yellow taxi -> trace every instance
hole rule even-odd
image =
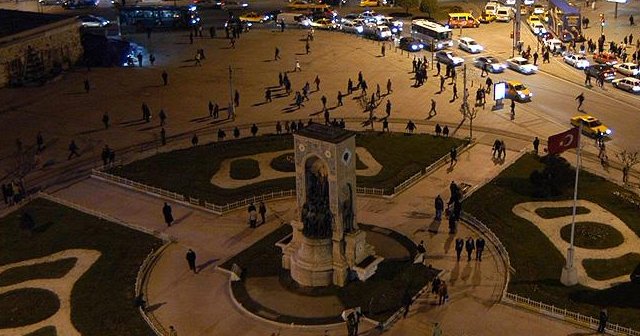
[[[537,15],[532,15],[528,17],[527,22],[529,25],[530,26],[535,23],[541,23],[541,18]]]
[[[244,22],[257,23],[263,23],[265,20],[265,16],[257,13],[255,12],[251,12],[238,16],[240,20]]]
[[[287,5],[288,8],[293,9],[299,10],[308,9],[322,9],[329,8],[329,6],[325,4],[314,3],[303,0],[296,0]]]
[[[380,1],[378,0],[361,0],[359,6],[362,7],[375,7],[380,6]]]
[[[495,21],[497,17],[496,16],[495,14],[488,13],[484,12],[486,13],[481,14],[478,20],[481,23],[489,23]]]
[[[579,115],[571,118],[571,125],[578,127],[582,125],[582,132],[587,135],[595,137],[599,135],[604,136],[610,136],[612,132],[610,129],[603,124],[596,118],[592,116],[588,115]]]
[[[530,101],[533,95],[529,89],[523,84],[519,82],[515,81],[507,81],[507,91],[506,96],[508,98],[520,101]]]

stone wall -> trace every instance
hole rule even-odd
[[[39,79],[43,80],[58,73],[79,61],[83,54],[80,36],[80,24],[74,17],[6,37],[0,39],[0,87],[12,85],[19,85],[26,81]]]

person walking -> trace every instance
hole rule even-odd
[[[257,220],[257,213],[255,205],[252,203],[251,203],[248,208],[248,211],[250,228],[256,228]]]
[[[301,71],[301,68],[299,60],[297,60],[296,59],[295,64],[294,72]]]
[[[455,101],[458,97],[457,90],[457,84],[455,83],[453,83],[453,95],[451,101],[451,102]]]
[[[391,100],[387,100],[386,107],[386,116],[389,117],[390,117],[392,106],[391,102],[389,101]]]
[[[456,165],[457,163],[457,149],[454,147],[452,147],[450,151],[450,167],[453,167],[455,162]]]
[[[475,245],[474,241],[472,237],[468,237],[468,238],[465,243],[465,248],[467,252],[468,256],[468,260],[466,261],[471,261],[472,257],[472,254],[475,249]]]
[[[166,70],[163,70],[162,74],[161,75],[163,81],[163,85],[166,86],[168,85],[168,72],[167,74]]]
[[[608,312],[606,308],[602,308],[599,314],[599,322],[597,332],[600,333],[604,334],[605,333],[606,325],[608,321]]]
[[[164,111],[165,110],[161,109],[158,116],[159,116],[160,121],[160,125],[162,128],[165,124],[166,123],[167,115]]]
[[[149,54],[149,61],[152,66],[154,66],[155,61],[156,59],[154,55],[153,54]]]
[[[435,127],[435,135],[439,137],[440,136],[442,132],[442,128],[438,122]]]
[[[341,91],[338,91],[337,100],[337,106],[343,106],[343,100],[342,102],[343,97],[343,93],[342,95]]]
[[[437,62],[436,64],[436,68],[437,72],[435,76],[440,76],[441,74],[441,66],[440,62]]]
[[[385,118],[383,119],[382,130],[384,132],[390,132],[389,126],[389,122],[388,122],[387,118]]]
[[[196,266],[196,253],[191,249],[189,249],[186,254],[186,259],[188,263],[189,269],[195,274],[199,273],[198,272]]]
[[[324,111],[326,109],[327,99],[325,95],[324,94],[321,98],[321,101],[323,108]]]
[[[515,120],[515,100],[513,99],[511,100],[510,111],[510,116],[511,120]]]
[[[449,133],[449,129],[447,125],[446,124],[443,128],[442,133],[444,137],[448,137]]]
[[[634,19],[633,15],[630,15],[629,20],[630,26],[634,26],[635,25],[634,20]]]
[[[585,99],[584,95],[585,94],[581,93],[574,99],[578,101],[578,105],[577,107],[578,111],[581,111],[582,106]]]
[[[386,86],[387,91],[387,95],[388,95],[393,92],[392,89],[392,84],[391,79],[388,79]]]
[[[162,211],[165,222],[166,223],[168,227],[170,227],[174,220],[172,213],[172,209],[170,205],[166,202],[164,202],[164,207],[163,205]]]
[[[198,138],[197,134],[194,133],[194,134],[191,140],[192,146],[197,146],[199,142],[199,138]]]
[[[78,148],[79,149],[74,140],[71,140],[71,141],[68,147],[69,153],[68,160],[75,156],[78,157],[80,156],[78,152]]]
[[[382,43],[381,49],[381,53],[382,57],[385,57],[386,53],[386,44],[384,43]]]
[[[265,92],[265,101],[268,102],[272,102],[272,93],[270,88],[267,88]]]
[[[105,112],[102,117],[102,122],[106,131],[109,128],[110,124],[110,120],[109,116],[107,112]]]
[[[445,281],[442,281],[439,286],[438,293],[439,300],[438,303],[440,305],[444,304],[448,298],[448,290],[447,285]]]
[[[425,253],[426,255],[426,249],[424,245],[424,241],[422,239],[419,244],[416,247],[417,254],[414,260],[414,264],[420,263],[424,263]]]
[[[485,240],[481,237],[480,237],[476,239],[476,256],[475,260],[481,262],[482,260],[482,254],[485,247]]]
[[[234,106],[237,107],[239,106],[240,99],[240,95],[238,90],[235,90],[234,97]]]
[[[539,145],[540,141],[538,137],[534,137],[536,138],[533,141],[533,145],[535,154],[537,155],[539,151]]]
[[[277,46],[275,49],[275,51],[274,60],[278,60],[281,59],[280,54],[280,50]]]
[[[444,212],[444,204],[443,200],[440,195],[437,195],[436,199],[435,200],[435,220],[437,221],[441,221],[443,210]]]
[[[432,97],[431,102],[431,107],[428,113],[429,118],[433,117],[433,116],[437,115],[436,106],[436,102]]]
[[[307,39],[305,46],[306,55],[307,54],[311,53],[310,52],[310,44],[308,40]]]
[[[161,143],[163,146],[166,145],[167,141],[166,140],[166,131],[164,127],[162,127],[160,132],[161,142]]]
[[[258,211],[260,215],[261,219],[261,224],[264,224],[266,221],[266,217],[267,209],[265,203],[261,201],[259,204]]]
[[[463,238],[457,238],[455,242],[455,250],[456,252],[457,262],[460,262],[461,254],[464,248],[465,243]]]
[[[319,76],[316,76],[314,80],[314,83],[316,87],[316,91],[319,91],[320,90],[320,86],[321,80],[320,82]]]
[[[440,75],[440,88],[439,93],[440,93],[444,92],[445,88],[445,86],[444,85],[446,80],[444,76]]]

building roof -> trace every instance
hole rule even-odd
[[[45,14],[33,12],[0,9],[0,38],[12,35],[29,30],[70,18],[70,16],[50,14]]]
[[[339,143],[355,135],[355,133],[336,127],[316,123],[312,123],[312,124],[297,131],[296,135],[333,143]]]

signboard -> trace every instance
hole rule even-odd
[[[607,2],[611,2],[618,3],[626,4],[628,0],[607,0]]]
[[[494,100],[498,101],[499,100],[505,99],[506,93],[506,83],[504,82],[499,82],[494,84]]]

